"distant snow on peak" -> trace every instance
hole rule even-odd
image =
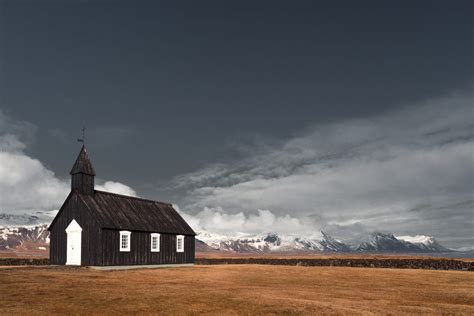
[[[433,243],[434,239],[434,238],[430,236],[420,235],[411,236],[405,235],[407,236],[396,236],[397,239],[412,243],[429,244]]]
[[[389,233],[374,232],[366,236],[357,240],[357,242],[352,241],[353,250],[361,252],[405,252],[409,253],[420,252],[446,252],[450,250],[439,244],[433,237],[421,235],[411,236],[401,236],[397,237]]]

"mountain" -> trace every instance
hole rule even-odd
[[[195,239],[195,252],[200,253],[218,253],[219,251],[209,246],[205,243],[202,241],[198,239]]]
[[[284,235],[272,232],[263,234],[251,235],[243,234],[235,236],[228,236],[215,234],[201,231],[197,233],[196,238],[203,241],[209,246],[217,250],[244,253],[290,252],[346,252],[351,251],[346,245],[324,233],[312,238],[289,235]]]
[[[284,235],[273,232],[253,235],[249,234],[229,235],[221,235],[203,231],[197,233],[196,238],[202,241],[212,248],[221,251],[227,251],[241,253],[297,252],[297,253],[320,252],[349,252],[351,249],[343,243],[331,237],[323,232],[316,237],[310,238],[291,235]]]
[[[367,236],[351,241],[352,249],[357,252],[395,252],[400,253],[405,252],[405,253],[428,252],[448,252],[450,250],[440,245],[433,237],[416,235],[418,236],[401,236],[397,237],[391,234],[377,232],[373,232]]]
[[[48,224],[43,224],[41,225],[20,226],[15,227],[11,226],[0,226],[0,251],[28,252],[29,253],[46,253],[47,249],[49,246],[49,233],[47,230]]]
[[[376,232],[345,243],[330,236],[322,231],[320,235],[311,238],[288,235],[283,235],[273,232],[269,233],[252,235],[246,234],[234,235],[236,236],[215,234],[208,232],[202,231],[197,233],[196,238],[202,241],[210,247],[220,251],[227,251],[239,253],[289,253],[339,252],[345,253],[349,252],[390,253],[411,253],[434,252],[448,252],[450,250],[440,245],[433,237],[425,236],[404,236],[396,237],[391,234],[387,234]]]
[[[414,236],[397,236],[396,238],[415,245],[427,252],[447,252],[451,251],[450,249],[446,248],[440,244],[437,240],[430,236],[418,235]]]

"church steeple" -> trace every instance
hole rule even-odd
[[[71,190],[76,190],[80,193],[85,194],[94,194],[94,182],[95,172],[93,168],[92,164],[88,156],[85,146],[83,145],[74,165],[73,166],[70,172],[71,176]]]

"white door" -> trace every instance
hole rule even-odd
[[[82,229],[76,221],[72,220],[68,227],[66,228],[67,240],[67,258],[66,265],[81,265],[81,247]]]

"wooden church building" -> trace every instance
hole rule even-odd
[[[71,191],[49,228],[50,234],[50,263],[54,265],[111,266],[122,265],[150,265],[173,264],[194,264],[195,232],[178,213],[171,204],[96,190],[94,188],[95,173],[85,147],[83,145],[71,172]]]

